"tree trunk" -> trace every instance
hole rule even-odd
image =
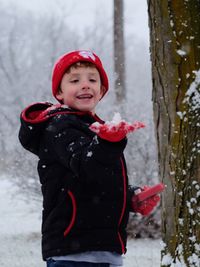
[[[200,151],[200,0],[183,1],[157,0],[148,0],[148,6],[151,48],[152,73],[153,89],[153,102],[155,129],[158,149],[159,172],[160,178],[166,185],[166,189],[163,195],[162,202],[162,234],[163,238],[162,261],[161,266],[187,266],[200,267]]]
[[[114,57],[114,61],[115,81],[115,85],[116,99],[118,103],[124,102],[122,101],[125,100],[126,93],[125,82],[125,65],[124,44],[124,36],[123,7],[123,0],[115,0],[113,1],[114,9]]]

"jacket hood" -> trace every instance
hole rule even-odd
[[[40,103],[36,103],[32,104],[24,109],[21,113],[20,117],[21,123],[21,125],[19,133],[19,140],[23,147],[33,153],[37,155],[38,155],[39,148],[40,144],[40,140],[42,133],[42,132],[45,128],[47,123],[50,118],[55,116],[59,114],[81,114],[84,112],[75,111],[71,110],[65,105],[58,104],[54,105],[52,103],[46,102],[38,102]]]
[[[69,108],[65,105],[59,104],[53,104],[49,102],[41,102],[37,103],[34,103],[25,108],[21,113],[20,117],[21,123],[21,125],[19,133],[19,140],[23,147],[33,153],[37,155],[38,155],[38,152],[40,144],[40,139],[42,135],[42,132],[45,128],[47,124],[49,119],[57,115],[67,114],[84,115],[88,115],[92,117],[97,121],[103,123],[103,122],[98,116],[94,115],[93,116],[91,112],[77,111],[79,110],[73,110]]]

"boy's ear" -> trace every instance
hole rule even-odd
[[[105,87],[102,85],[101,86],[101,94],[100,101],[104,95],[106,91]]]
[[[63,98],[62,91],[60,90],[58,90],[56,94],[56,98],[61,101],[63,100]]]

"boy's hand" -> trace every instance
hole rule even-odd
[[[139,213],[145,216],[149,215],[158,203],[160,200],[160,196],[156,194],[148,198],[147,199],[140,202],[138,199],[137,195],[135,195],[133,196],[131,201],[132,207],[133,212]],[[142,189],[142,191],[145,191],[149,189],[151,187],[145,186]]]
[[[116,142],[120,141],[125,138],[127,134],[141,128],[145,127],[145,125],[143,123],[139,122],[131,123],[133,124],[124,121],[120,121],[120,122],[114,124],[112,123],[108,124],[110,123],[101,124],[97,122],[93,123],[89,128],[94,132],[101,138],[108,141],[112,142]]]

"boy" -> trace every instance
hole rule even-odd
[[[122,266],[122,254],[126,252],[126,228],[130,211],[139,212],[144,215],[149,214],[159,201],[159,196],[155,195],[140,204],[132,202],[134,190],[129,188],[125,162],[123,154],[127,142],[126,135],[135,129],[142,127],[142,124],[132,125],[122,121],[117,122],[112,125],[105,124],[95,113],[95,107],[108,90],[108,78],[99,57],[90,51],[74,51],[62,56],[55,64],[52,77],[52,94],[61,103],[56,105],[49,103],[35,103],[21,112],[21,125],[19,137],[21,143],[26,149],[39,156],[38,171],[42,187],[43,201],[42,232],[42,249],[43,259],[47,261],[47,267],[56,267]]]

